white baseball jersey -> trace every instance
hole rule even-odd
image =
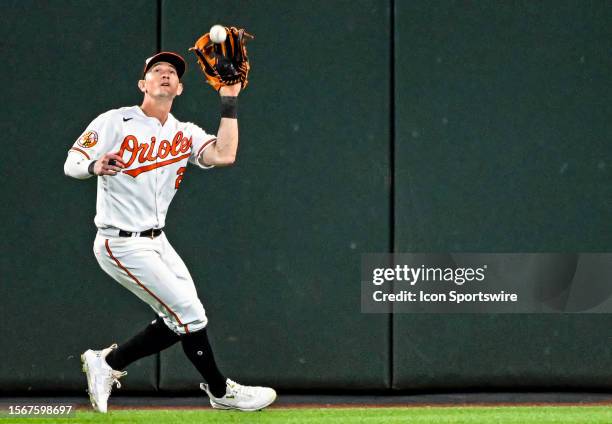
[[[99,229],[113,228],[133,232],[138,232],[153,228],[164,228],[167,210],[181,182],[188,162],[206,169],[198,160],[203,151],[215,141],[216,137],[207,133],[196,124],[179,122],[171,113],[163,126],[158,119],[145,115],[138,105],[108,111],[94,119],[69,151],[69,155],[80,155],[90,161],[98,159],[107,152],[118,152],[127,167],[115,176],[98,176],[96,216],[94,222]]]

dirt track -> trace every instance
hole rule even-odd
[[[353,395],[280,395],[278,401],[270,408],[277,409],[320,408],[377,408],[400,407],[414,408],[418,407],[501,406],[612,406],[612,393],[470,393],[466,394],[434,394],[374,396]],[[152,397],[124,396],[112,396],[109,404],[111,409],[119,410],[134,409],[209,409],[207,398],[202,396],[174,397],[153,396]],[[86,393],[81,396],[58,397],[54,396],[26,397],[0,397],[0,409],[5,410],[10,405],[73,405],[76,409],[85,410],[91,408]]]

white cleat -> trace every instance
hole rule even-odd
[[[82,369],[87,377],[89,398],[94,409],[95,410],[105,414],[107,411],[108,400],[114,383],[120,388],[119,378],[124,376],[128,373],[114,370],[106,363],[105,358],[112,350],[118,347],[114,344],[105,349],[96,351],[89,349],[81,355]]]
[[[222,397],[218,398],[213,396],[209,389],[207,384],[201,383],[200,388],[206,392],[210,399],[211,406],[216,409],[250,411],[258,411],[270,405],[275,401],[277,396],[274,389],[267,387],[243,386],[227,378],[227,383],[226,394]]]

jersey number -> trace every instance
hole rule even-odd
[[[175,188],[177,191],[183,179],[183,175],[186,169],[186,167],[181,167],[177,170],[177,174],[178,176],[175,182]]]

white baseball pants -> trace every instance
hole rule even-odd
[[[202,304],[198,297],[194,283],[184,263],[168,241],[164,232],[154,239],[147,237],[115,237],[98,234],[94,242],[94,254],[101,268],[114,279],[149,305],[164,321],[168,327],[178,334],[184,334],[194,332],[204,328],[208,321]]]

